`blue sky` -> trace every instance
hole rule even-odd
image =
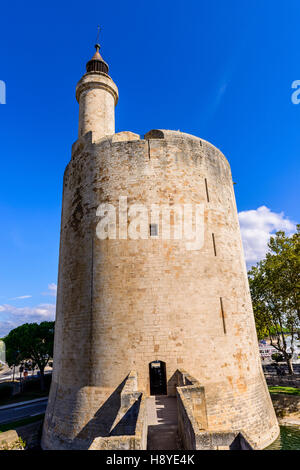
[[[300,78],[299,21],[300,5],[298,0],[281,1],[275,0],[146,1],[116,2],[85,1],[59,2],[54,0],[46,5],[40,2],[5,2],[1,7],[0,43],[1,47],[0,79],[6,83],[6,105],[0,104],[1,168],[0,202],[1,218],[0,245],[0,336],[22,322],[53,318],[54,313],[63,171],[70,158],[71,146],[77,136],[78,105],[75,99],[75,85],[85,70],[85,63],[93,55],[98,23],[103,27],[100,38],[102,56],[110,64],[110,74],[118,86],[120,96],[116,111],[116,131],[129,130],[143,135],[152,128],[179,129],[210,141],[224,152],[231,164],[247,260],[250,264],[263,255],[269,234],[278,229],[293,231],[295,222],[300,222],[299,194],[300,105],[291,103],[292,82]]]

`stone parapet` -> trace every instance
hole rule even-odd
[[[120,394],[120,408],[116,418],[112,426],[109,436],[101,437],[96,437],[89,448],[89,450],[146,450],[147,442],[147,420],[145,403],[145,399],[142,393],[137,390],[137,372],[131,371],[127,377],[123,388]]]
[[[177,370],[177,375],[178,382],[177,391],[178,413],[178,425],[179,435],[184,449],[189,450],[251,450],[255,448],[254,443],[250,444],[249,440],[240,432],[208,431],[208,427],[205,394],[205,390],[196,379],[184,371]]]
[[[145,403],[145,399],[142,393],[137,388],[137,373],[132,371],[97,411],[95,415],[91,418],[82,431],[72,440],[64,438],[57,439],[55,435],[55,423],[48,417],[45,422],[44,433],[42,440],[42,448],[46,450],[50,448],[60,449],[103,450],[145,450],[147,445],[147,420]]]

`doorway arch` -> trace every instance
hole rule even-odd
[[[165,362],[157,360],[150,362],[149,365],[150,391],[150,395],[166,395],[167,393],[166,365]]]

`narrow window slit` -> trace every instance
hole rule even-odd
[[[215,240],[215,236],[213,232],[212,235],[213,245],[214,251],[214,255],[217,256],[216,245]]]
[[[158,228],[157,224],[150,224],[149,227],[150,233],[150,237],[151,237],[155,236],[154,237],[158,236]]]
[[[222,297],[220,297],[220,301],[221,311],[222,316],[223,328],[224,334],[226,334],[225,316],[224,314],[223,301]]]
[[[208,185],[206,177],[205,179],[205,186],[206,190],[207,202],[210,202],[209,198]]]

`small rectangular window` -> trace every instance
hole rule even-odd
[[[158,236],[158,228],[157,224],[150,224],[149,229],[150,227],[150,237]]]

